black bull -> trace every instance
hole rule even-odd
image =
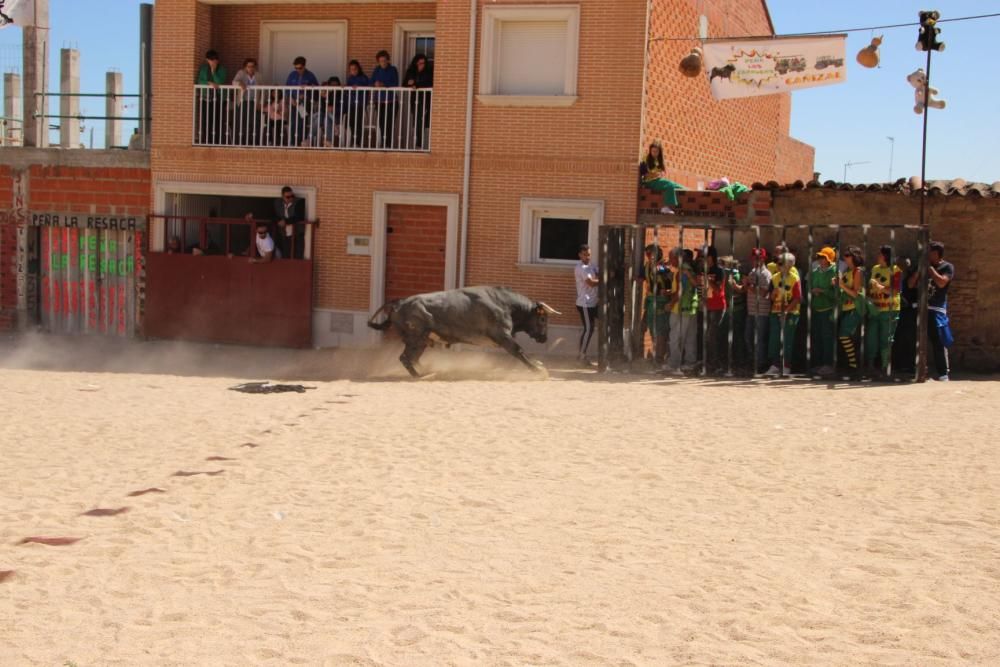
[[[561,314],[546,304],[532,300],[507,288],[499,287],[471,287],[417,295],[386,303],[374,313],[368,324],[371,328],[384,331],[393,326],[404,340],[405,348],[399,359],[412,377],[420,377],[415,367],[426,348],[436,340],[446,344],[463,343],[478,345],[494,345],[502,348],[533,370],[544,372],[537,364],[529,359],[513,336],[518,332],[524,332],[541,344],[547,341],[548,313]],[[383,313],[387,315],[381,322],[374,321]]]

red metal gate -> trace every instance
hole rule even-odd
[[[239,226],[252,228],[252,223],[242,220],[225,220],[212,218],[209,225],[226,225],[226,240],[218,249],[219,254],[202,254],[149,252],[146,261],[145,333],[148,337],[271,346],[308,347],[312,341],[312,289],[313,263],[311,259],[282,259],[264,263],[250,263],[250,257],[256,253],[253,244],[242,254],[231,253],[230,238],[254,238]]]

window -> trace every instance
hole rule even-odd
[[[599,225],[603,223],[604,205],[602,201],[586,200],[566,200],[522,199],[521,206],[519,264],[524,265],[541,265],[570,266],[576,262],[579,246],[586,243],[596,248]]]
[[[492,6],[484,8],[480,68],[479,101],[488,105],[569,106],[576,101],[579,39],[579,7],[574,5]]]
[[[419,54],[426,56],[430,64],[434,65],[435,53],[435,21],[421,20],[396,20],[393,26],[393,46],[392,57],[402,76],[415,56]]]

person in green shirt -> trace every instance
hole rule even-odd
[[[197,90],[199,102],[199,115],[198,119],[200,140],[200,145],[218,145],[224,143],[228,133],[225,92],[218,88],[229,83],[228,74],[226,68],[220,64],[219,54],[211,48],[205,55],[205,61],[200,67],[197,74],[196,83],[202,86],[210,86],[209,90],[202,88]]]
[[[831,247],[825,247],[815,254],[816,261],[809,275],[810,305],[812,312],[811,332],[812,358],[814,362],[814,373],[818,375],[830,375],[834,373],[834,351],[835,347],[834,314],[837,298],[837,280],[836,251]]]

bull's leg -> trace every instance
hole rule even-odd
[[[404,350],[400,356],[399,359],[411,376],[419,379],[420,375],[415,366],[430,342],[426,336],[410,336],[406,338]]]
[[[546,371],[537,363],[528,358],[521,347],[512,336],[498,337],[495,341],[498,345],[535,372],[545,373]]]

